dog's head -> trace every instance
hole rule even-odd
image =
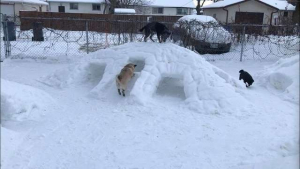
[[[245,71],[243,69],[239,71],[239,73],[243,73]]]
[[[125,66],[126,67],[134,69],[137,65],[130,63]]]
[[[171,33],[171,31],[169,30],[165,30],[162,35],[161,38],[162,36],[162,41],[165,42],[166,42],[166,40],[170,37]]]

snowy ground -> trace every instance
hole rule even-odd
[[[194,59],[194,64],[187,59],[183,65],[193,65],[183,78],[179,76],[168,77],[160,82],[156,92],[136,93],[140,91],[134,84],[143,84],[142,80],[149,82],[152,76],[147,76],[148,72],[155,73],[155,69],[149,69],[149,65],[153,66],[171,62],[175,60],[184,61],[178,54],[194,57],[191,51],[173,45],[165,44],[169,48],[173,48],[176,52],[170,53],[158,44],[149,42],[146,46],[144,43],[129,44],[97,53],[93,57],[56,60],[6,60],[1,63],[1,168],[6,169],[41,169],[66,168],[78,169],[87,168],[91,169],[108,168],[136,169],[141,168],[178,168],[187,169],[194,168],[217,169],[282,169],[287,168],[291,169],[299,167],[299,96],[299,55],[287,60],[263,62],[253,61],[246,61],[241,63],[236,61],[221,61],[211,62],[215,67],[201,59]],[[114,82],[110,85],[104,85],[103,80],[109,84],[109,80],[126,60],[116,60],[108,61],[110,67],[103,69],[93,59],[115,57],[111,54],[123,56],[137,54],[128,52],[134,47],[144,50],[137,50],[146,57],[155,57],[156,61],[146,62],[143,72],[139,72],[129,85],[129,91],[132,95],[125,98],[118,96]],[[196,83],[205,95],[195,95],[196,99],[183,87],[188,81],[184,78],[198,66],[202,66],[202,71],[198,73],[200,81]],[[238,78],[240,69],[244,69],[253,75],[256,83],[248,90]],[[199,108],[194,105],[190,108],[190,100],[194,101],[202,97],[221,98],[204,102],[198,100]],[[221,101],[226,93],[232,93],[228,99],[235,102]],[[174,70],[170,69],[158,69],[160,73]],[[287,84],[275,79],[289,79]],[[154,54],[163,53],[162,59]],[[235,98],[241,98],[243,102],[236,102]],[[145,85],[143,91],[151,90]],[[219,91],[214,88],[219,88],[220,96],[214,94]],[[88,70],[88,74],[82,73]],[[220,71],[216,67],[225,71]]]

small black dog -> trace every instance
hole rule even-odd
[[[153,41],[152,37],[156,31],[157,35],[157,37],[160,43],[163,41],[164,43],[171,34],[171,32],[164,24],[157,22],[152,22],[150,23],[149,23],[139,30],[140,32],[144,32],[142,31],[145,30],[145,34],[144,41],[146,42],[147,39],[150,35],[150,39],[154,42],[154,39]]]
[[[243,70],[241,70],[239,71],[240,75],[239,80],[243,79],[243,80],[246,85],[246,87],[248,87],[252,85],[254,81],[251,75],[247,72]]]

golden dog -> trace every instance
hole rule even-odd
[[[135,65],[131,63],[130,63],[125,66],[124,67],[121,71],[119,75],[117,75],[116,79],[116,83],[118,90],[119,95],[123,95],[125,98],[125,90],[127,89],[127,85],[130,80],[134,75],[134,70],[137,65]],[[122,94],[121,94],[121,90],[122,90]]]

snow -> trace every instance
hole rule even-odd
[[[288,100],[295,102],[299,105],[299,70],[299,60],[299,56],[297,55],[287,59],[282,59],[277,62],[269,67],[260,74],[259,81],[262,83],[259,85],[265,86],[270,90],[272,91],[279,92],[281,98],[282,97]]]
[[[135,9],[119,8],[115,8],[115,13],[126,13],[135,14],[135,12],[136,14]]]
[[[238,3],[245,1],[243,0],[223,0],[225,1],[220,1],[213,3],[209,5],[204,6],[202,7],[203,9],[210,8],[220,8],[224,7]]]
[[[48,5],[48,3],[46,2],[44,2],[40,0],[1,0],[2,3],[22,3],[33,4],[44,5]]]
[[[88,169],[109,168],[181,168],[185,169],[194,168],[217,169],[283,168],[296,169],[299,165],[299,103],[284,98],[290,98],[287,92],[272,90],[263,85],[267,76],[279,72],[290,78],[295,77],[299,71],[292,62],[297,62],[296,56],[276,63],[272,61],[259,62],[251,60],[242,62],[226,61],[207,62],[202,58],[206,55],[197,55],[191,51],[169,43],[140,42],[122,45],[72,58],[67,61],[63,58],[38,60],[22,59],[5,59],[1,64],[1,101],[3,92],[15,100],[21,99],[27,105],[38,104],[37,114],[47,114],[42,118],[22,118],[22,121],[14,121],[12,117],[1,123],[1,159],[1,169],[36,168],[50,169],[57,168]],[[115,76],[128,61],[138,64],[135,77],[131,81],[125,98],[118,95],[114,80]],[[253,75],[255,82],[250,88],[246,88],[242,81],[238,81],[238,72],[242,68]],[[52,104],[50,100],[55,100],[56,104]],[[292,87],[296,80],[288,88]],[[28,103],[25,97],[29,97]]]
[[[29,86],[19,84],[7,80],[1,79],[1,121],[6,120],[14,120],[21,121],[30,119],[31,120],[37,119],[45,115],[47,107],[55,102],[47,93]]]
[[[181,22],[179,21],[186,21],[190,22],[195,20],[196,21],[204,23],[215,22],[217,22],[213,17],[205,15],[187,15],[182,17],[177,21]]]
[[[152,0],[149,6],[160,7],[175,7],[190,8],[194,8],[196,7],[193,1],[181,0],[172,1],[168,0]]]
[[[282,10],[295,10],[295,6],[292,5],[287,2],[288,1],[282,0],[258,0],[277,9]],[[225,0],[223,1],[219,1],[215,3],[201,7],[204,9],[209,8],[221,8],[226,7],[230,5],[233,5],[242,2],[246,0]]]

